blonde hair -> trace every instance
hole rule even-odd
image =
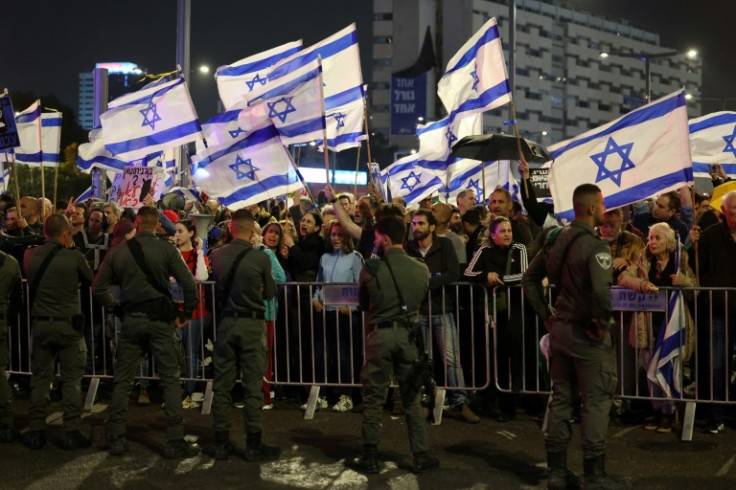
[[[676,247],[676,238],[674,230],[666,223],[662,222],[654,224],[650,227],[649,232],[651,235],[652,231],[659,231],[665,236],[666,246],[667,252],[674,252]],[[647,254],[650,254],[648,246],[646,249]]]

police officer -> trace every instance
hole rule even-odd
[[[365,359],[361,374],[363,389],[364,415],[362,426],[363,453],[357,465],[365,473],[378,473],[377,447],[380,439],[381,417],[388,387],[393,375],[397,378],[407,421],[411,449],[414,455],[412,471],[419,473],[439,466],[439,459],[427,454],[427,438],[424,416],[417,391],[411,388],[414,360],[418,359],[420,351],[407,321],[418,322],[418,311],[427,294],[429,282],[429,271],[426,265],[408,256],[402,248],[405,226],[403,219],[395,216],[388,216],[379,220],[374,229],[374,245],[383,259],[372,259],[367,262],[361,273],[359,284],[360,309],[367,312],[367,322],[371,326],[366,341]],[[405,302],[406,312],[401,308],[399,293]]]
[[[158,224],[158,212],[154,207],[144,206],[138,212],[136,219],[137,235],[126,243],[109,250],[97,273],[93,285],[93,295],[108,310],[117,312],[123,319],[119,337],[114,372],[110,417],[108,423],[108,437],[110,455],[122,455],[127,451],[126,432],[126,418],[129,398],[135,375],[143,355],[149,348],[153,351],[162,385],[167,419],[165,458],[176,458],[197,455],[200,447],[184,441],[179,364],[179,343],[175,328],[184,326],[189,319],[197,303],[197,286],[191,273],[178,252],[170,243],[158,239],[154,233]],[[184,311],[176,318],[168,292],[170,275],[175,278],[184,293]],[[119,307],[108,290],[113,283],[121,286],[121,298]],[[140,253],[143,265],[135,258]]]
[[[246,208],[234,212],[232,219],[233,242],[215,250],[211,254],[211,262],[221,304],[214,356],[213,405],[213,423],[216,442],[215,459],[226,460],[234,449],[229,439],[231,405],[231,393],[239,373],[242,369],[245,406],[243,410],[246,435],[246,447],[243,457],[249,461],[276,459],[280,453],[280,448],[262,444],[262,399],[261,386],[266,367],[266,336],[264,299],[272,299],[277,293],[270,260],[264,252],[253,249],[250,240],[254,232],[254,218]]]
[[[24,264],[31,291],[31,310],[33,339],[31,391],[29,411],[30,433],[28,442],[31,449],[42,449],[46,443],[45,430],[50,382],[53,378],[55,361],[60,361],[65,438],[61,447],[70,450],[90,446],[90,441],[79,432],[82,412],[81,381],[84,374],[87,350],[83,335],[83,321],[79,304],[78,291],[80,283],[88,286],[93,278],[93,274],[82,254],[66,247],[71,244],[69,222],[65,216],[53,213],[45,222],[44,229],[46,240],[44,245],[26,250]]]
[[[609,412],[617,383],[617,370],[610,329],[613,324],[610,288],[612,281],[612,258],[608,242],[597,237],[594,227],[601,224],[605,206],[600,189],[591,183],[577,186],[573,194],[575,220],[558,234],[550,234],[545,247],[533,260],[523,278],[523,285],[529,301],[550,331],[550,371],[552,383],[552,396],[545,442],[550,473],[547,484],[547,489],[565,489],[579,486],[579,478],[567,470],[567,447],[571,437],[570,421],[578,391],[582,397],[581,434],[584,459],[584,488],[625,488],[624,484],[605,474],[606,440]],[[543,295],[542,279],[546,276],[559,292],[554,312],[548,307]]]
[[[7,316],[11,305],[21,300],[21,274],[19,264],[15,258],[0,251],[0,443],[8,443],[13,441],[15,436],[13,414],[11,405],[12,397],[11,389],[6,376],[6,369],[9,360]]]

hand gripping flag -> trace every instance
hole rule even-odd
[[[732,177],[736,177],[736,112],[723,111],[711,114],[698,118],[689,120],[690,140],[694,177],[710,177],[709,165],[717,163],[721,164],[726,174]]]
[[[323,137],[326,124],[322,94],[322,68],[318,58],[308,64],[309,70],[301,73],[300,77],[278,78],[285,83],[278,85],[274,82],[271,88],[249,103],[249,106],[242,110],[238,120],[239,126],[247,132],[251,132],[253,128],[262,126],[264,118],[270,119],[281,138],[283,144],[307,143]]]
[[[85,173],[90,173],[93,168],[102,169],[115,172],[123,172],[126,165],[130,165],[126,162],[115,158],[105,147],[101,128],[96,128],[89,132],[90,142],[78,145],[78,152],[77,165],[80,170]]]
[[[142,158],[149,154],[188,143],[202,138],[201,128],[188,91],[184,79],[179,78],[168,82],[151,84],[136,92],[125,95],[116,99],[109,104],[110,109],[101,115],[104,142],[108,151],[118,159],[131,161]]]
[[[438,94],[449,114],[483,112],[510,102],[511,95],[501,41],[497,24],[495,18],[490,18],[461,48],[449,61],[445,73],[438,83]]]
[[[259,94],[268,84],[268,73],[273,65],[299,51],[302,46],[302,41],[300,40],[282,45],[240,60],[232,64],[219,67],[216,71],[215,76],[219,94],[225,108],[230,108],[238,102],[244,100],[248,101],[255,95]]]
[[[558,218],[573,220],[572,195],[574,190],[579,184],[594,183],[601,188],[607,208],[616,208],[675,189],[693,181],[684,90],[680,90],[631,112],[609,123],[582,134],[572,139],[548,147],[553,162],[547,178]]]
[[[686,316],[684,298],[680,289],[673,291],[668,303],[668,311],[656,341],[654,351],[647,373],[648,380],[663,391],[669,399],[679,398],[682,391],[681,381],[682,377],[682,352],[686,337]],[[675,273],[680,273],[680,263],[681,244],[677,236],[675,255]]]
[[[193,157],[195,168],[193,179],[199,188],[211,198],[216,199],[226,206],[234,210],[301,189],[302,185],[288,153],[279,140],[278,133],[271,123],[264,127],[256,129],[249,134],[240,136],[228,144],[206,149]]]

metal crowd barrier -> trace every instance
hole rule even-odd
[[[696,403],[736,405],[736,394],[732,391],[736,376],[736,315],[728,310],[728,302],[736,293],[736,288],[660,288],[659,294],[647,294],[616,287],[611,289],[615,323],[612,333],[618,365],[618,382],[616,397],[621,400],[643,400],[684,404],[682,440],[691,440]],[[502,392],[546,395],[551,393],[546,354],[548,344],[545,327],[531,309],[520,285],[494,289],[491,295],[494,380],[495,388]],[[647,378],[645,369],[656,349],[657,332],[671,321],[669,307],[675,293],[680,294],[684,302],[684,311],[692,320],[691,327],[684,327],[674,339],[674,349],[680,353],[679,360],[681,367],[672,385],[680,389],[668,396]],[[638,334],[641,329],[646,331],[650,340],[647,346],[641,345]],[[499,309],[499,303],[505,304],[507,308]],[[505,301],[499,302],[499,297],[506,297]]]

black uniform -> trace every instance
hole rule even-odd
[[[228,245],[213,250],[211,257],[213,275],[218,287],[219,298],[227,298],[219,321],[214,355],[213,408],[213,423],[215,432],[222,434],[228,432],[231,424],[231,392],[241,370],[243,374],[245,428],[250,447],[254,437],[260,441],[262,410],[261,384],[266,370],[266,336],[264,299],[272,299],[276,294],[276,285],[272,275],[271,261],[263,251],[253,249],[250,243],[241,239],[236,239]],[[241,260],[234,275],[230,291],[224,291],[225,283],[236,258],[246,249],[248,254]]]
[[[11,405],[12,399],[12,393],[6,375],[6,368],[9,361],[7,316],[10,301],[20,301],[21,287],[21,274],[19,265],[16,259],[0,251],[0,442],[7,442],[13,438],[14,426],[13,414]]]
[[[126,432],[126,417],[129,398],[136,372],[143,356],[150,348],[154,353],[159,374],[164,390],[164,398],[167,421],[167,444],[184,440],[179,363],[179,340],[173,320],[161,315],[172,303],[151,284],[135,260],[126,242],[109,250],[93,282],[93,295],[107,309],[112,311],[117,305],[109,290],[111,285],[116,284],[121,286],[121,306],[124,313],[117,348],[117,356],[114,369],[113,390],[109,423],[109,438],[124,440]],[[198,302],[196,282],[177,249],[167,242],[159,240],[152,232],[138,232],[134,239],[141,245],[146,263],[158,285],[168,285],[170,276],[174,277],[184,294],[184,313],[190,317]]]
[[[558,289],[555,318],[550,327],[550,371],[553,389],[546,440],[547,452],[556,454],[565,452],[571,436],[570,420],[573,413],[573,401],[579,391],[583,406],[581,432],[584,459],[589,460],[605,455],[606,439],[609,411],[617,383],[617,369],[610,331],[613,324],[610,287],[612,282],[612,260],[609,243],[598,238],[592,226],[578,221],[574,221],[560,233],[553,244],[535,256],[523,278],[523,284],[528,300],[542,319],[547,320],[552,314],[543,296],[541,281],[546,276]],[[594,340],[596,327],[602,330],[602,340]]]
[[[80,320],[81,311],[78,297],[80,284],[89,285],[94,275],[80,251],[65,248],[57,239],[48,239],[44,245],[25,251],[24,266],[30,285],[34,284],[39,269],[47,255],[54,250],[59,250],[49,263],[34,297],[30,298],[33,336],[31,395],[29,410],[30,428],[33,433],[40,433],[45,429],[48,403],[49,386],[53,378],[55,360],[59,361],[63,386],[62,399],[65,433],[78,431],[81,423],[82,404],[81,395],[81,381],[84,374],[87,350]]]

